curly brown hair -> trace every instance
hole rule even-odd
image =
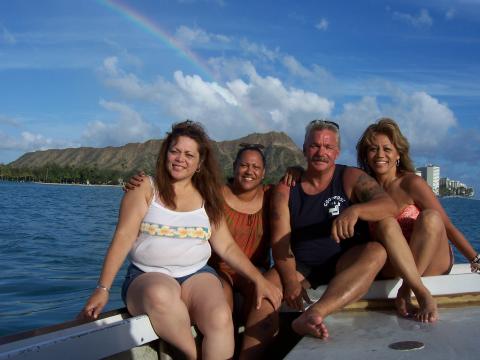
[[[176,209],[175,196],[171,177],[166,167],[167,153],[172,144],[176,142],[178,138],[182,136],[189,137],[197,143],[200,157],[200,170],[193,175],[192,180],[193,185],[201,195],[205,204],[205,209],[211,222],[218,225],[223,216],[223,198],[221,190],[224,182],[220,170],[218,161],[212,148],[211,142],[203,127],[200,123],[188,120],[172,125],[172,130],[167,135],[162,144],[157,158],[155,180],[160,197],[166,205]]]
[[[360,138],[356,145],[357,153],[357,160],[358,166],[369,174],[373,176],[375,175],[368,165],[367,158],[368,150],[372,146],[374,134],[382,134],[388,137],[398,152],[400,157],[397,171],[404,172],[415,172],[414,166],[409,154],[410,145],[408,141],[401,131],[399,127],[395,121],[389,118],[381,118],[371,125],[369,125]]]

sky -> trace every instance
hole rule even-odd
[[[363,0],[310,1],[214,0],[41,0],[0,0],[0,163],[9,163],[27,152],[54,148],[119,146],[164,137],[171,124],[188,118],[202,122],[213,140],[231,140],[254,132],[285,131],[301,148],[306,123],[313,119],[326,118],[339,122],[342,136],[342,163],[356,165],[355,146],[365,127],[381,117],[390,117],[397,121],[411,145],[411,154],[416,166],[435,164],[441,167],[441,176],[462,181],[480,191],[480,101],[480,0]]]

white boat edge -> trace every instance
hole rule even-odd
[[[158,339],[146,315],[131,317],[125,313],[117,313],[89,323],[75,323],[68,327],[42,333],[42,329],[26,333],[31,335],[24,337],[19,333],[19,338],[15,339],[15,335],[0,338],[0,359],[49,359],[64,358],[67,353],[69,359],[98,359],[103,358],[134,349]],[[422,278],[425,284],[435,296],[462,294],[480,294],[480,274],[471,273],[469,264],[458,264],[453,267],[452,272],[448,275],[435,276]],[[393,299],[401,283],[399,279],[375,281],[370,290],[362,300],[366,301],[376,299]],[[317,289],[309,291],[310,298],[314,301],[319,298],[326,287],[321,287]]]

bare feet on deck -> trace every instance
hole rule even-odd
[[[329,336],[327,328],[323,321],[323,317],[319,315],[309,311],[303,313],[296,319],[292,323],[292,328],[297,334],[302,335],[310,335],[321,339],[325,339]]]
[[[415,316],[416,320],[423,322],[433,323],[437,321],[439,316],[438,315],[437,305],[435,300],[431,294],[427,290],[426,294],[421,296],[417,294],[417,300],[419,304],[419,309]]]
[[[411,301],[410,287],[402,285],[397,293],[397,297],[395,300],[395,304],[398,314],[403,317],[412,317],[416,320],[422,322],[428,322],[432,323],[438,321],[438,312],[436,302],[434,298],[426,288],[421,293],[415,294],[419,307],[416,307]]]
[[[409,317],[413,316],[417,313],[418,309],[411,301],[411,297],[410,288],[402,284],[398,291],[397,296],[395,300],[395,305],[398,315],[402,317]]]

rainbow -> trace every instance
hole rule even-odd
[[[196,69],[207,80],[213,82],[215,81],[215,77],[209,67],[200,57],[177,40],[165,30],[148,18],[136,10],[118,0],[96,0],[102,5],[122,16],[148,33],[149,33],[161,41],[170,48],[176,52]],[[256,121],[256,125],[266,129],[258,113],[250,106],[243,104],[241,107],[243,111]]]
[[[200,57],[177,40],[165,30],[135,9],[117,0],[98,0],[99,3],[112,10],[133,23],[148,33],[160,40],[167,46],[179,54],[184,59],[200,72],[200,74],[210,81],[213,81],[214,76],[208,67]]]

